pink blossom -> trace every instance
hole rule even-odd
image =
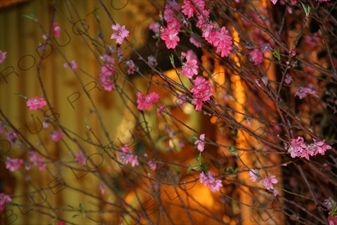
[[[105,90],[111,92],[114,87],[115,87],[114,84],[113,76],[115,72],[115,70],[112,64],[106,64],[101,67],[100,79],[99,77],[100,82],[104,89]]]
[[[306,143],[305,145],[303,137],[298,136],[297,139],[291,139],[290,145],[288,149],[288,154],[289,152],[292,158],[293,158],[301,156],[302,152],[303,151],[307,148]]]
[[[177,29],[169,27],[166,27],[161,34],[161,39],[165,41],[165,44],[168,49],[175,49],[178,44],[178,43],[180,40],[179,36],[178,35],[179,31]]]
[[[278,181],[274,175],[273,175],[266,177],[262,179],[263,184],[266,189],[269,190],[273,190],[274,188],[274,186],[273,185],[277,183],[278,183]]]
[[[193,17],[194,12],[198,13],[198,10],[203,10],[205,6],[205,1],[203,0],[184,0],[182,7],[182,13],[189,18]]]
[[[261,44],[261,51],[264,53],[272,51],[271,50],[270,44],[268,43],[265,43]]]
[[[197,14],[197,20],[196,27],[197,27],[203,30],[205,28],[209,25],[212,27],[212,26],[209,22],[208,24],[208,19],[211,12],[210,10],[201,10],[203,11],[199,14]]]
[[[99,186],[100,191],[103,196],[105,192],[105,184],[103,183],[102,182]]]
[[[251,179],[253,182],[257,182],[260,181],[260,177],[259,172],[257,169],[253,169],[249,170],[250,181]]]
[[[332,215],[334,214],[330,215],[329,215],[327,219],[328,225],[337,225],[337,215]]]
[[[168,24],[175,20],[175,15],[174,11],[169,5],[165,5],[164,11],[163,13],[163,17],[166,23]]]
[[[328,150],[332,148],[330,145],[326,144],[325,145],[325,140],[323,140],[318,142],[317,143],[315,139],[312,140],[314,141],[313,145],[315,149],[314,154],[315,155],[319,154],[324,155],[327,149]]]
[[[122,149],[122,152],[120,152],[120,155],[119,155],[122,162],[124,164],[130,163],[132,167],[139,165],[138,158],[137,156],[132,153],[132,151],[128,145],[124,145],[121,149]]]
[[[5,164],[6,164],[6,168],[11,171],[15,171],[19,169],[24,162],[23,159],[17,158],[11,158],[7,157]]]
[[[151,160],[152,161],[148,161],[148,165],[151,169],[151,170],[155,171],[157,166],[155,162]]]
[[[306,88],[302,87],[299,87],[296,92],[295,95],[296,96],[297,96],[301,99],[307,96]]]
[[[317,92],[316,88],[313,84],[309,84],[308,87],[299,87],[296,92],[295,95],[296,96],[297,96],[301,99],[307,96],[308,95],[310,95],[317,96]]]
[[[57,225],[66,225],[64,221],[58,221]]]
[[[114,88],[115,87],[114,84],[113,78],[110,76],[101,76],[100,78],[100,82],[103,87],[105,91],[111,92]]]
[[[249,53],[249,57],[250,61],[251,61],[256,65],[258,65],[262,63],[263,59],[263,54],[259,49],[255,49]]]
[[[26,103],[27,107],[29,107],[30,110],[37,110],[42,108],[47,105],[47,103],[45,99],[44,98],[36,97],[34,98],[32,98],[28,99]]]
[[[38,157],[37,160],[37,164],[38,168],[40,171],[44,171],[46,168],[46,163],[44,162],[44,158],[42,157]]]
[[[156,35],[159,34],[160,30],[160,24],[158,22],[154,22],[150,24],[149,28],[152,32],[156,34]]]
[[[278,0],[271,0],[271,2],[275,5],[276,4]]]
[[[213,46],[216,47],[216,53],[220,54],[221,58],[222,57],[226,56],[227,57],[232,49],[232,37],[228,35],[228,30],[224,27],[222,27],[220,31],[216,31],[215,35],[212,41],[213,41]]]
[[[202,46],[201,42],[192,36],[191,36],[189,40],[190,42],[191,43],[197,47],[200,48]]]
[[[214,178],[214,172],[210,171],[206,172],[208,173],[206,174],[202,171],[200,174],[200,183],[202,183],[206,186],[210,188],[212,192],[214,192],[219,191],[222,186],[222,181],[218,179]]]
[[[144,95],[140,92],[138,92],[137,95],[137,107],[139,110],[143,110],[148,108],[152,106],[152,104],[153,104],[159,101],[159,95],[155,92],[150,93],[146,95]]]
[[[162,115],[165,109],[165,105],[160,105],[158,109],[157,110],[157,116],[158,116]]]
[[[6,137],[7,141],[8,141],[13,145],[14,145],[16,140],[17,140],[18,134],[17,136],[17,132],[13,131],[9,131],[7,132],[6,133]]]
[[[184,105],[182,104],[186,103],[187,96],[183,94],[182,94],[178,96],[177,99],[177,104],[180,105]]]
[[[127,72],[129,75],[134,74],[137,69],[137,68],[133,61],[131,60],[127,60],[126,63],[127,68]]]
[[[329,198],[324,200],[323,203],[323,204],[329,211],[333,209],[337,206],[335,201],[330,197]]]
[[[289,85],[292,81],[292,77],[288,74],[286,74],[285,80],[284,78],[285,83]]]
[[[149,56],[148,55],[147,61],[149,66],[154,67],[157,65],[157,61],[153,55]]]
[[[57,22],[54,21],[52,24],[51,28],[55,37],[58,38],[60,37],[60,28]]]
[[[58,131],[54,131],[50,133],[50,135],[53,141],[56,142],[57,142],[63,138],[63,133]]]
[[[7,56],[7,52],[4,52],[0,50],[0,64],[3,63]]]
[[[81,150],[77,152],[75,158],[75,159],[78,163],[79,164],[84,166],[86,163],[86,157],[82,150]]]
[[[104,63],[107,64],[114,64],[114,59],[111,57],[112,56],[106,53],[104,53],[101,58]]]
[[[10,196],[4,193],[0,193],[0,211],[3,211],[4,209],[5,204],[8,203],[12,202],[12,200]]]
[[[199,74],[198,73],[198,64],[195,53],[191,50],[189,50],[186,54],[186,62],[183,63],[182,68],[182,73],[187,77],[190,79],[195,75]]]
[[[35,151],[29,151],[28,153],[30,162],[35,165],[37,165],[38,159],[38,157]]]
[[[204,144],[205,146],[204,142],[205,134],[201,134],[197,140],[196,140],[194,144],[197,145],[197,149],[201,152],[205,151],[204,150]]]
[[[72,62],[66,63],[63,65],[64,67],[65,68],[74,70],[77,69],[77,64],[75,60],[70,61]]]
[[[167,3],[167,5],[171,7],[173,9],[177,11],[180,10],[180,5],[175,1],[177,0],[168,0]]]
[[[117,44],[122,44],[122,43],[127,36],[128,38],[129,32],[125,27],[123,24],[123,26],[119,26],[121,25],[117,23],[118,24],[112,25],[112,28],[115,32],[112,34],[110,39],[115,39]]]
[[[298,157],[305,158],[306,158],[308,161],[310,156],[314,156],[318,154],[324,155],[326,151],[332,148],[329,144],[325,144],[325,140],[320,141],[318,142],[317,143],[315,139],[313,139],[314,143],[308,144],[304,143],[304,139],[301,137],[296,138],[298,139],[291,139],[290,145],[288,149],[288,154],[289,152],[292,158]]]
[[[45,119],[42,124],[43,126],[43,128],[48,128],[49,127],[49,123],[47,119]]]
[[[205,78],[201,77],[197,77],[194,81],[193,83],[193,87],[190,91],[193,93],[193,97],[192,104],[196,105],[195,110],[200,112],[203,104],[203,102],[210,100],[210,98],[212,95],[212,89],[210,84]]]

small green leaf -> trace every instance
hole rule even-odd
[[[238,130],[237,129],[233,129],[231,132],[233,138],[237,138],[238,136]]]
[[[71,217],[74,218],[80,215],[76,214]]]
[[[75,210],[75,208],[69,205],[66,205],[69,207],[74,210]]]
[[[230,152],[236,156],[238,156],[237,150],[236,150],[235,146],[231,145],[229,149]]]
[[[13,93],[16,95],[20,97],[23,97],[25,99],[29,99],[27,97],[22,94],[18,93]]]
[[[177,68],[175,66],[174,60],[174,56],[172,53],[169,57],[170,59],[171,65],[172,63],[173,68]]]
[[[84,122],[88,130],[89,129],[91,128],[89,124],[88,123],[87,119],[85,119]]]
[[[311,9],[309,5],[307,6],[305,6],[305,4],[301,2],[301,4],[303,8],[306,15],[306,17],[308,17],[310,13]]]
[[[192,169],[197,169],[200,167],[197,165],[192,165],[188,167],[187,170],[187,174],[189,174]]]
[[[235,169],[232,167],[227,167],[226,170],[226,172],[233,172],[231,173],[236,174],[238,172],[238,168],[235,168]]]
[[[84,207],[83,203],[79,203],[79,205],[80,211],[83,217],[85,217]]]
[[[279,60],[280,60],[281,56],[280,58],[280,53],[278,47],[277,49],[273,49],[272,54],[273,52],[273,56]]]
[[[31,13],[27,15],[22,15],[25,17],[29,19],[35,21],[33,22],[37,22],[38,21],[36,17],[34,12]]]

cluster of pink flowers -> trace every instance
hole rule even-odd
[[[173,49],[177,46],[180,39],[178,35],[181,29],[181,25],[179,20],[175,17],[175,13],[174,10],[179,10],[179,5],[173,3],[173,2],[169,2],[171,3],[165,5],[164,11],[163,13],[164,19],[167,24],[167,27],[161,29],[161,34],[160,36],[163,41],[165,41],[165,44],[168,49]]]
[[[28,106],[30,110],[37,110],[42,108],[47,105],[47,103],[45,99],[40,97],[37,97],[33,98],[27,99],[26,106],[27,104],[27,108]]]
[[[206,174],[202,171],[200,174],[200,183],[201,183],[210,188],[211,191],[214,192],[219,191],[222,186],[222,181],[218,179],[214,178],[214,172],[210,171],[206,172],[208,173]]]
[[[308,95],[310,95],[317,96],[317,92],[316,88],[313,84],[309,84],[309,86],[307,87],[299,87],[296,92],[295,95],[296,96],[297,96],[301,99],[307,96]]]
[[[77,69],[77,64],[75,60],[70,61],[72,62],[66,63],[63,65],[64,67],[65,68],[73,70]]]
[[[114,30],[114,33],[112,34],[110,39],[115,39],[117,44],[122,44],[122,43],[127,36],[128,38],[129,32],[125,27],[123,24],[123,26],[119,26],[121,25],[117,23],[118,24],[112,25],[112,29]]]
[[[251,169],[249,172],[250,179],[254,182],[258,182],[262,181],[262,183],[266,190],[273,190],[273,192],[274,196],[278,195],[278,191],[274,188],[274,184],[277,184],[278,182],[278,181],[275,175],[267,176],[263,178],[261,178],[261,177],[258,170],[256,169]]]
[[[175,15],[175,11],[180,11],[180,7],[178,3],[174,1],[169,1],[165,6],[163,14],[163,17],[168,27],[161,28],[161,39],[165,41],[166,47],[169,49],[173,49],[177,46],[180,39],[178,35],[181,30],[183,24],[187,27],[188,20],[195,16],[197,17],[197,22],[196,26],[202,31],[202,36],[209,44],[213,45],[216,49],[216,53],[220,54],[221,57],[228,56],[232,48],[232,39],[225,27],[217,28],[213,25],[213,23],[209,20],[210,10],[205,9],[206,4],[204,0],[184,0],[182,6],[182,10],[181,11],[187,18],[183,18],[180,22]],[[201,48],[201,43],[195,38],[191,36],[190,42],[196,46]],[[152,27],[150,28],[153,30],[156,28]]]
[[[222,57],[226,56],[227,57],[232,49],[232,37],[228,33],[228,31],[224,26],[219,29],[215,27],[209,19],[210,10],[205,9],[205,4],[204,0],[200,0],[194,1],[196,5],[190,0],[185,0],[183,7],[183,12],[187,17],[191,17],[194,13],[197,17],[197,21],[196,26],[201,29],[202,33],[202,37],[210,44],[216,48],[216,52]]]
[[[292,158],[301,157],[299,158],[304,158],[308,160],[310,156],[316,156],[317,154],[324,155],[326,151],[332,148],[329,144],[325,144],[325,140],[320,141],[318,142],[317,143],[315,139],[313,139],[314,143],[309,144],[305,143],[303,137],[300,137],[300,136],[295,139],[291,139],[289,147],[287,149],[288,152]]]
[[[31,170],[30,169],[32,165],[37,165],[39,170],[42,171],[44,171],[46,168],[46,163],[44,162],[44,158],[42,157],[38,157],[35,151],[30,151],[28,152],[29,156],[30,163],[26,163],[25,165],[25,169],[27,170]]]
[[[7,52],[4,52],[0,50],[0,64],[3,63],[7,56]]]
[[[139,110],[143,110],[148,108],[152,106],[152,104],[153,104],[159,101],[159,96],[156,92],[152,92],[146,95],[144,95],[140,92],[138,92],[137,95],[137,107]]]
[[[130,163],[132,167],[139,165],[138,158],[136,154],[135,156],[132,152],[132,151],[129,146],[125,144],[121,149],[122,151],[119,156],[123,164],[125,164]]]
[[[137,67],[133,61],[131,60],[127,60],[125,63],[125,64],[127,68],[127,72],[129,75],[134,74],[137,69]]]
[[[317,95],[317,89],[313,84],[309,84],[308,87],[299,87],[296,92],[295,95],[296,96],[297,96],[301,99],[307,96],[308,95],[318,96]]]
[[[193,88],[190,90],[193,94],[192,104],[196,105],[195,106],[195,111],[201,111],[203,103],[204,102],[210,100],[210,98],[212,95],[212,88],[210,84],[205,78],[201,77],[197,77],[193,82]]]
[[[56,131],[54,131],[50,133],[50,135],[53,141],[56,142],[57,142],[63,138],[64,134],[62,132]]]
[[[51,29],[53,31],[54,37],[59,38],[60,36],[60,28],[57,22],[54,21],[52,24]]]
[[[15,171],[19,169],[22,165],[24,163],[23,159],[17,158],[13,158],[7,157],[5,164],[6,164],[6,168],[10,171]]]
[[[190,79],[192,79],[194,75],[197,75],[198,73],[198,63],[196,54],[191,50],[188,50],[187,53],[183,52],[182,53],[182,58],[186,58],[186,62],[183,63],[182,68],[182,73],[187,77]]]
[[[3,211],[4,209],[5,204],[8,203],[12,202],[12,201],[11,197],[4,193],[0,193],[0,211]]]
[[[196,140],[194,144],[197,146],[198,151],[203,152],[204,150],[205,143],[204,142],[205,134],[201,134],[197,140]]]

